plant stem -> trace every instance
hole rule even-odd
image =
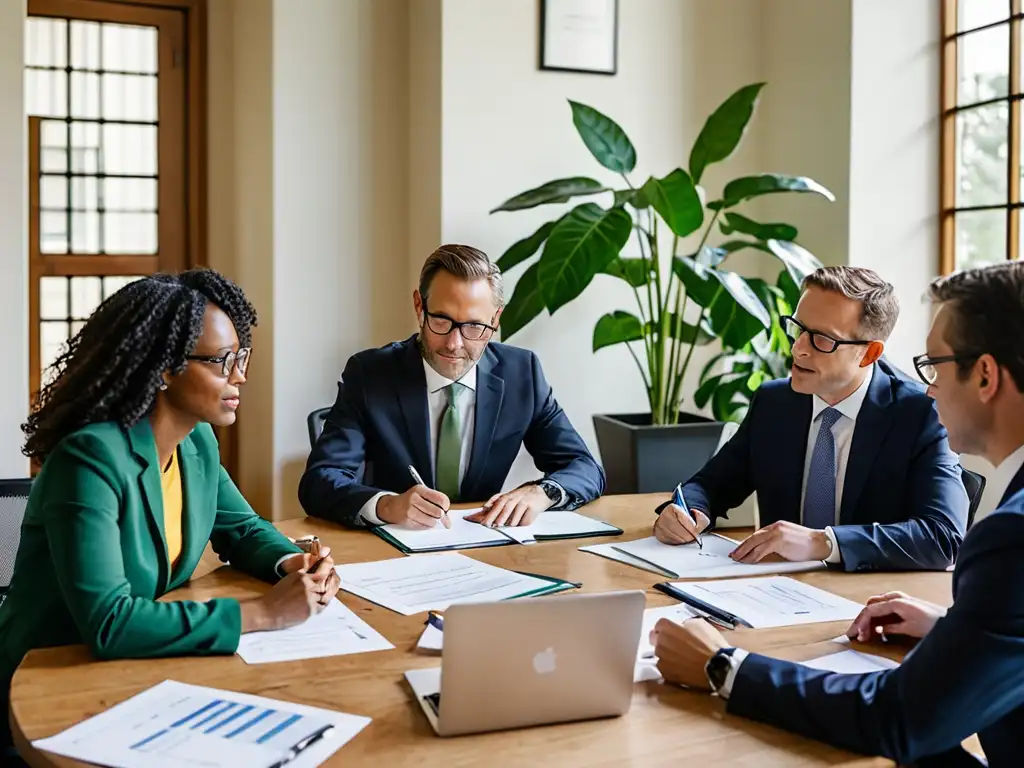
[[[640,246],[640,255],[645,271],[646,279],[645,283],[648,287],[648,310],[647,315],[651,315],[650,320],[653,326],[654,320],[651,307],[649,286],[650,278],[650,267],[648,266],[643,246],[643,234],[646,234],[640,225],[640,215],[638,209],[636,226],[638,239]],[[627,343],[627,347],[637,363],[647,390],[649,403],[653,414],[655,396],[648,377],[644,375],[644,370],[631,346]],[[641,328],[645,329],[649,320],[645,315],[643,303],[639,291],[636,286],[632,286],[640,316]],[[652,341],[644,331],[643,341],[648,363],[649,371],[654,357]],[[626,174],[621,173],[622,178],[630,190],[637,191]]]
[[[629,342],[626,342],[626,346],[634,360],[640,373],[646,389],[650,392],[650,383],[647,376],[645,374],[644,368]]]
[[[648,335],[644,322],[645,331],[644,335],[650,379],[649,386],[649,402],[652,413],[652,420],[656,419],[656,413],[659,406],[660,396],[661,366],[657,356],[656,340],[653,333]],[[641,257],[644,261],[645,273],[647,277],[646,285],[648,314],[652,331],[661,319],[655,313],[656,306],[652,297],[650,276],[651,268],[644,250],[644,234],[648,239],[648,248],[654,248],[654,241],[647,231],[638,226],[637,235],[640,247]],[[652,251],[651,262],[656,266],[655,255]]]

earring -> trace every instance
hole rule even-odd
[[[162,384],[161,383],[160,390],[162,391],[166,391],[168,388],[168,386],[166,382]]]

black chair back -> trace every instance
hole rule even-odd
[[[969,499],[969,504],[967,526],[968,531],[973,524],[978,509],[981,501],[986,484],[986,479],[983,475],[961,467],[962,473],[962,480]]]
[[[307,424],[311,448],[314,447],[322,432],[327,416],[330,411],[330,407],[325,407],[312,411],[307,418]]]
[[[32,479],[12,479],[8,480],[0,480],[0,602],[10,584],[21,536],[21,528],[32,483]]]

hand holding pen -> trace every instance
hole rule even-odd
[[[377,501],[376,515],[382,522],[403,525],[417,529],[429,529],[435,527],[439,521],[446,528],[452,527],[448,511],[451,502],[445,494],[428,487],[414,467],[409,465],[410,474],[416,484],[404,493],[399,495],[383,495]]]
[[[701,533],[709,524],[708,517],[698,510],[690,510],[683,497],[681,483],[674,490],[672,504],[665,508],[659,516],[654,528],[654,533],[657,540],[663,543],[672,545],[685,544],[696,542],[699,548],[703,549]]]

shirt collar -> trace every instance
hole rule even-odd
[[[422,362],[424,368],[428,393],[434,393],[454,383],[453,380],[446,378],[433,369],[424,358]],[[462,377],[458,382],[469,389],[475,391],[477,376],[477,366],[475,363]]]
[[[995,493],[994,498],[1001,499],[1015,476],[1024,464],[1024,444],[1007,457],[996,467],[988,484]]]
[[[857,417],[865,399],[875,371],[872,363],[871,370],[862,383],[853,393],[832,407],[815,394],[812,401],[812,424],[826,408],[833,407],[852,421],[856,421]]]

